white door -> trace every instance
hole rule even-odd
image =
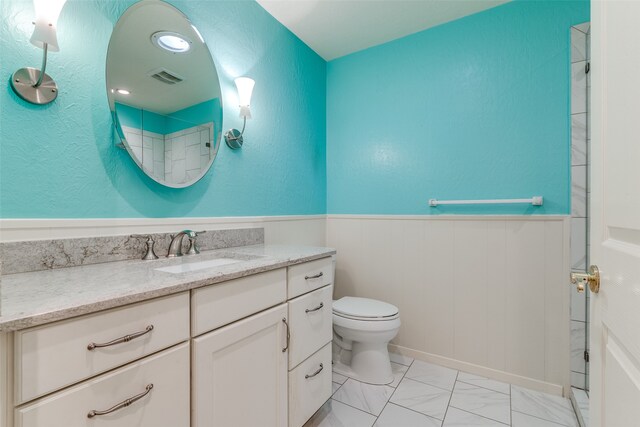
[[[288,414],[287,403],[288,396],[287,385],[288,358],[287,341],[287,326],[283,320],[287,318],[287,304],[281,305],[196,338],[193,342],[192,362],[192,419],[194,427],[286,427]]]
[[[591,297],[591,315],[590,422],[592,427],[625,427],[640,426],[640,47],[640,1],[600,0],[592,2],[591,42],[592,124],[592,187],[591,258],[601,271],[601,289]]]

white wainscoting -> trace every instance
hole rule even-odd
[[[544,391],[560,394],[569,384],[569,287],[566,282],[569,271],[569,218],[563,216],[517,217],[505,216],[371,216],[327,215],[327,245],[338,249],[335,299],[346,295],[376,298],[399,306],[402,327],[393,344],[413,356]]]
[[[0,241],[38,240],[154,232],[173,232],[183,229],[225,229],[264,226],[266,244],[299,244],[335,247],[338,251],[335,298],[348,295],[376,298],[395,304],[400,308],[402,324],[401,331],[393,343],[398,350],[415,357],[547,392],[558,393],[569,386],[569,287],[566,280],[569,270],[569,218],[562,216],[396,216],[313,215],[307,216],[146,219],[24,220],[0,220]]]
[[[0,242],[70,238],[150,233],[171,233],[187,228],[194,230],[205,229],[207,230],[264,227],[265,231],[265,244],[297,244],[325,246],[326,226],[326,215],[308,215],[303,216],[239,217],[201,218],[144,218],[122,219],[8,219],[0,220]]]

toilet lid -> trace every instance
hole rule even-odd
[[[344,297],[339,300],[333,302],[333,312],[337,314],[351,317],[367,319],[392,317],[398,315],[398,308],[391,304],[373,299],[353,297]]]

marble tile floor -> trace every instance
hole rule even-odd
[[[392,355],[392,367],[395,379],[390,385],[374,385],[363,383],[336,373],[333,374],[333,395],[317,413],[303,427],[470,427],[478,426],[505,427],[577,427],[578,423],[572,405],[568,399],[535,391],[398,355]]]
[[[572,400],[576,409],[577,417],[581,427],[589,427],[589,398],[587,392],[584,390],[572,387],[572,394],[573,396]]]

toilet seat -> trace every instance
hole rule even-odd
[[[385,321],[394,320],[399,317],[399,312],[398,308],[391,304],[373,299],[353,297],[344,297],[339,300],[333,302],[333,315],[341,318],[359,321]]]

